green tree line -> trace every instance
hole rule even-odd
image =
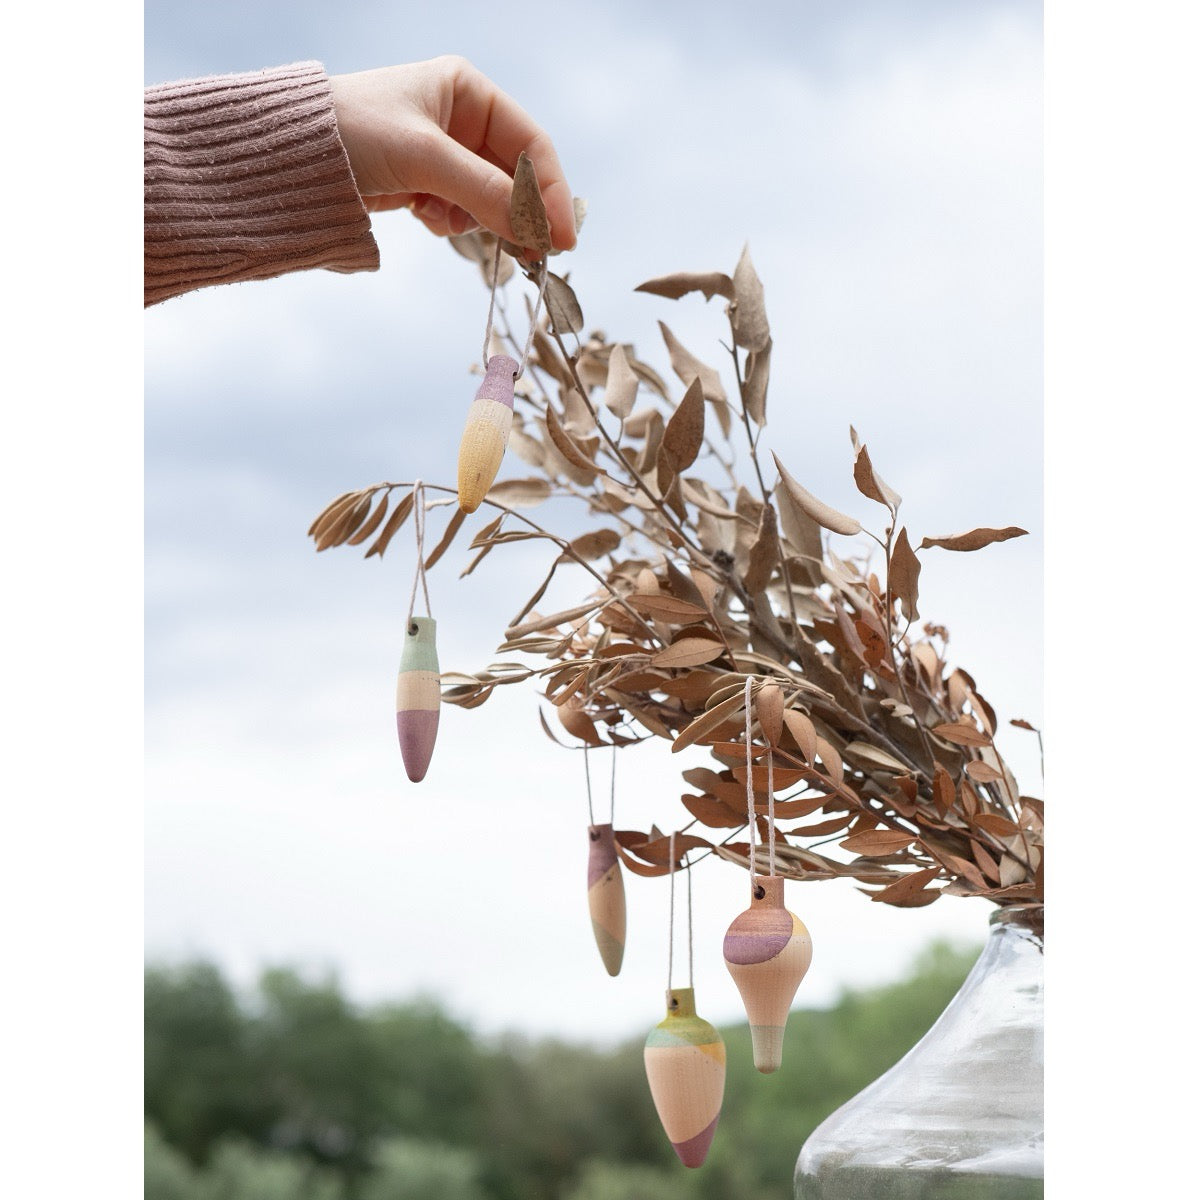
[[[689,1172],[678,1163],[658,1123],[644,1075],[640,1039],[606,1053],[551,1040],[480,1039],[429,1002],[357,1007],[331,981],[307,982],[291,970],[267,970],[251,995],[239,996],[213,965],[148,966],[145,977],[146,1200],[789,1200],[794,1161],[804,1139],[826,1116],[900,1058],[924,1033],[958,988],[976,954],[937,944],[924,953],[907,979],[879,989],[847,992],[828,1010],[796,1010],[789,1020],[782,1071],[766,1077],[753,1070],[747,1027],[723,1028],[729,1056],[725,1101],[717,1135],[705,1167]]]

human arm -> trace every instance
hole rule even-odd
[[[512,171],[522,150],[531,157],[543,191],[556,248],[570,249],[575,241],[571,196],[550,139],[511,99],[462,58],[450,57],[329,78],[316,62],[255,73],[210,77],[145,90],[145,301],[148,305],[206,285],[262,278],[317,266],[339,271],[376,270],[380,260],[367,213],[408,206],[434,234],[461,233],[477,222],[512,241],[508,215]]]

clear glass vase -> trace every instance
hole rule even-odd
[[[795,1200],[1034,1200],[1043,1196],[1043,907],[1011,906],[993,912],[985,948],[958,993],[925,1036],[896,1065],[826,1119],[804,1143],[795,1171]]]

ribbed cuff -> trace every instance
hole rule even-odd
[[[145,301],[148,305],[203,286],[269,277],[316,266],[342,272],[378,269],[379,253],[337,129],[328,79],[320,63],[308,62],[256,73],[219,76],[155,86],[145,90],[144,229]]]

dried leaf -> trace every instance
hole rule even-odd
[[[628,602],[635,610],[657,620],[662,620],[672,624],[703,620],[709,616],[706,610],[696,605],[669,595],[637,593],[628,597]]]
[[[609,357],[604,396],[604,403],[614,415],[623,420],[630,416],[636,397],[639,379],[630,366],[622,346],[618,344],[613,346]]]
[[[854,817],[848,813],[812,825],[792,828],[787,831],[789,837],[801,836],[806,837],[820,837],[840,831],[848,825]],[[776,807],[778,816],[778,805]]]
[[[694,379],[699,378],[706,399],[723,407],[727,402],[727,397],[716,370],[700,361],[683,346],[668,327],[660,321],[659,326],[667,346],[672,367],[684,385],[690,385]]]
[[[581,332],[584,327],[584,318],[577,298],[573,290],[567,282],[553,273],[547,272],[545,303],[554,327],[560,334]]]
[[[718,294],[728,299],[734,299],[734,284],[728,275],[720,272],[677,272],[652,279],[636,287],[635,291],[676,299],[693,292],[702,291],[707,301]]]
[[[910,545],[906,528],[902,527],[894,542],[888,574],[888,584],[892,595],[900,598],[904,615],[908,621],[915,621],[919,615],[917,607],[918,591],[918,581],[921,565]]]
[[[973,747],[982,747],[990,744],[990,738],[971,724],[948,723],[936,726],[931,730],[935,735],[958,745]]]
[[[677,668],[702,665],[713,661],[726,653],[724,645],[706,638],[686,637],[679,639],[651,658],[651,665],[656,667]]]
[[[351,545],[359,545],[375,532],[388,508],[390,499],[390,492],[385,490],[371,515],[348,540],[346,544]]]
[[[1027,531],[1018,527],[1007,527],[1000,529],[981,527],[964,533],[937,538],[924,537],[919,548],[938,547],[956,551],[973,551],[993,543],[1005,541],[1017,537],[1027,535]]]
[[[580,536],[568,543],[567,551],[572,558],[587,561],[593,561],[616,550],[621,544],[620,534],[610,529],[599,529]]]
[[[497,286],[502,286],[510,280],[514,272],[513,258],[501,252],[497,268],[495,256],[496,244],[498,240],[491,232],[481,229],[462,235],[450,235],[447,240],[460,255],[478,265],[485,285],[491,287],[495,271]]]
[[[902,849],[912,843],[918,836],[914,833],[889,829],[873,829],[849,837],[839,843],[841,847],[852,853],[867,857],[875,857],[890,854]]]
[[[672,752],[676,753],[716,730],[727,720],[731,719],[743,706],[743,695],[739,692],[730,697],[699,715],[677,736],[672,744]]]
[[[870,667],[878,667],[883,661],[888,649],[887,639],[873,626],[862,619],[854,621],[854,629],[862,643],[864,660]],[[890,707],[898,715],[903,715],[900,710],[904,710],[908,713],[912,712],[911,708],[891,700],[885,700],[880,702],[886,707]]]
[[[998,781],[1004,779],[1001,771],[982,761],[971,761],[966,764],[965,770],[970,777],[978,782],[985,783]]]
[[[999,866],[991,854],[976,841],[972,839],[970,846],[974,858],[984,875],[998,883],[1000,879],[1000,871]]]
[[[730,308],[730,313],[735,343],[751,351],[762,351],[770,342],[770,333],[766,313],[763,286],[750,258],[749,248],[746,244],[733,275],[735,299]]]
[[[520,625],[512,625],[506,631],[506,638],[511,639],[521,637],[527,634],[557,627],[576,620],[598,608],[602,602],[594,599],[546,617],[537,617]]]
[[[854,741],[844,747],[844,756],[869,763],[874,766],[897,772],[906,772],[910,770],[908,766],[892,755],[866,742]]]
[[[1036,732],[1040,732],[1037,728],[1027,721],[1023,719],[1011,719],[1009,723],[1013,726],[1029,731]]]
[[[552,404],[546,404],[546,427],[553,445],[568,463],[585,472],[591,477],[600,472],[601,468],[585,453],[565,430]]]
[[[365,518],[370,508],[371,499],[369,494],[352,493],[348,498],[329,509],[327,514],[321,518],[314,535],[318,552],[343,543],[357,528]]]
[[[896,882],[889,885],[872,895],[872,900],[903,907],[915,907],[932,902],[940,895],[939,891],[925,892],[926,885],[933,881],[941,872],[940,866],[912,871]],[[925,896],[931,897],[926,901]]]
[[[447,525],[442,538],[425,562],[424,567],[426,571],[430,570],[448,549],[465,520],[468,514],[461,509],[456,508]]]
[[[688,387],[677,408],[666,425],[661,443],[660,454],[668,454],[672,471],[677,474],[688,468],[695,461],[703,444],[704,428],[704,397],[700,380],[696,377]]]
[[[533,507],[547,499],[551,494],[551,484],[544,478],[531,477],[519,479],[507,479],[494,484],[487,494],[486,500],[512,508],[522,508]]]
[[[364,557],[369,558],[374,554],[381,554],[388,548],[388,544],[396,535],[400,528],[408,518],[413,506],[413,495],[410,491],[392,511],[379,535],[372,544]]]
[[[724,675],[710,672],[692,671],[687,674],[664,681],[660,689],[664,694],[681,700],[688,704],[700,703],[705,704],[718,688],[723,685]]]
[[[933,785],[933,794],[934,802],[940,816],[944,817],[954,805],[956,794],[955,786],[950,775],[942,765],[936,764]]]
[[[862,494],[888,507],[894,514],[901,503],[901,497],[883,481],[874,468],[865,445],[859,442],[856,430],[851,425],[850,432],[855,455],[853,472],[856,485]]]
[[[815,766],[817,759],[817,734],[810,718],[798,710],[789,708],[784,711],[783,722],[795,740],[805,760],[811,765]]]
[[[837,783],[842,783],[844,776],[844,766],[840,755],[834,746],[819,735],[816,740],[817,755],[821,762],[826,768],[831,778]]]
[[[737,828],[745,824],[747,819],[744,811],[740,813],[711,795],[696,796],[691,794],[683,794],[680,799],[690,813],[706,826],[714,828]]]
[[[821,528],[792,498],[786,487],[780,487],[773,492],[773,499],[778,508],[779,519],[783,533],[794,552],[800,556],[801,561],[790,569],[790,573],[796,576],[801,584],[806,583],[817,587],[824,581],[820,566],[823,556]]]
[[[784,698],[782,690],[777,684],[767,683],[760,688],[755,699],[755,712],[764,735],[773,746],[778,746],[781,742],[783,730]]]
[[[1020,835],[1020,829],[1014,822],[998,814],[984,813],[977,816],[974,823],[980,828],[993,835],[1000,838],[1014,837]]]
[[[544,253],[552,248],[549,223],[533,164],[523,150],[519,156],[514,174],[509,216],[516,241],[522,248],[536,248]]]
[[[762,506],[756,537],[749,550],[748,559],[743,581],[747,591],[752,595],[757,595],[765,590],[778,563],[779,549],[775,509],[768,503]]]
[[[673,837],[666,834],[629,847],[630,852],[647,862],[669,864],[671,860],[671,848],[673,844],[677,864],[690,849],[712,849],[712,843],[705,839],[696,835],[676,832]]]
[[[760,428],[766,424],[766,403],[769,378],[772,343],[769,338],[766,344],[761,350],[751,352],[747,357],[746,372],[743,388],[743,399],[746,413]]]
[[[861,533],[862,526],[858,520],[841,513],[820,501],[800,485],[787,471],[777,456],[772,452],[784,487],[790,497],[802,511],[818,524],[833,532],[849,536]]]
[[[593,721],[582,708],[568,704],[556,709],[560,721],[565,729],[575,737],[591,746],[599,746],[605,744],[596,731]]]
[[[1023,883],[1027,880],[1026,868],[1012,856],[1006,854],[1001,857],[999,866],[1000,884],[1002,889]]]

